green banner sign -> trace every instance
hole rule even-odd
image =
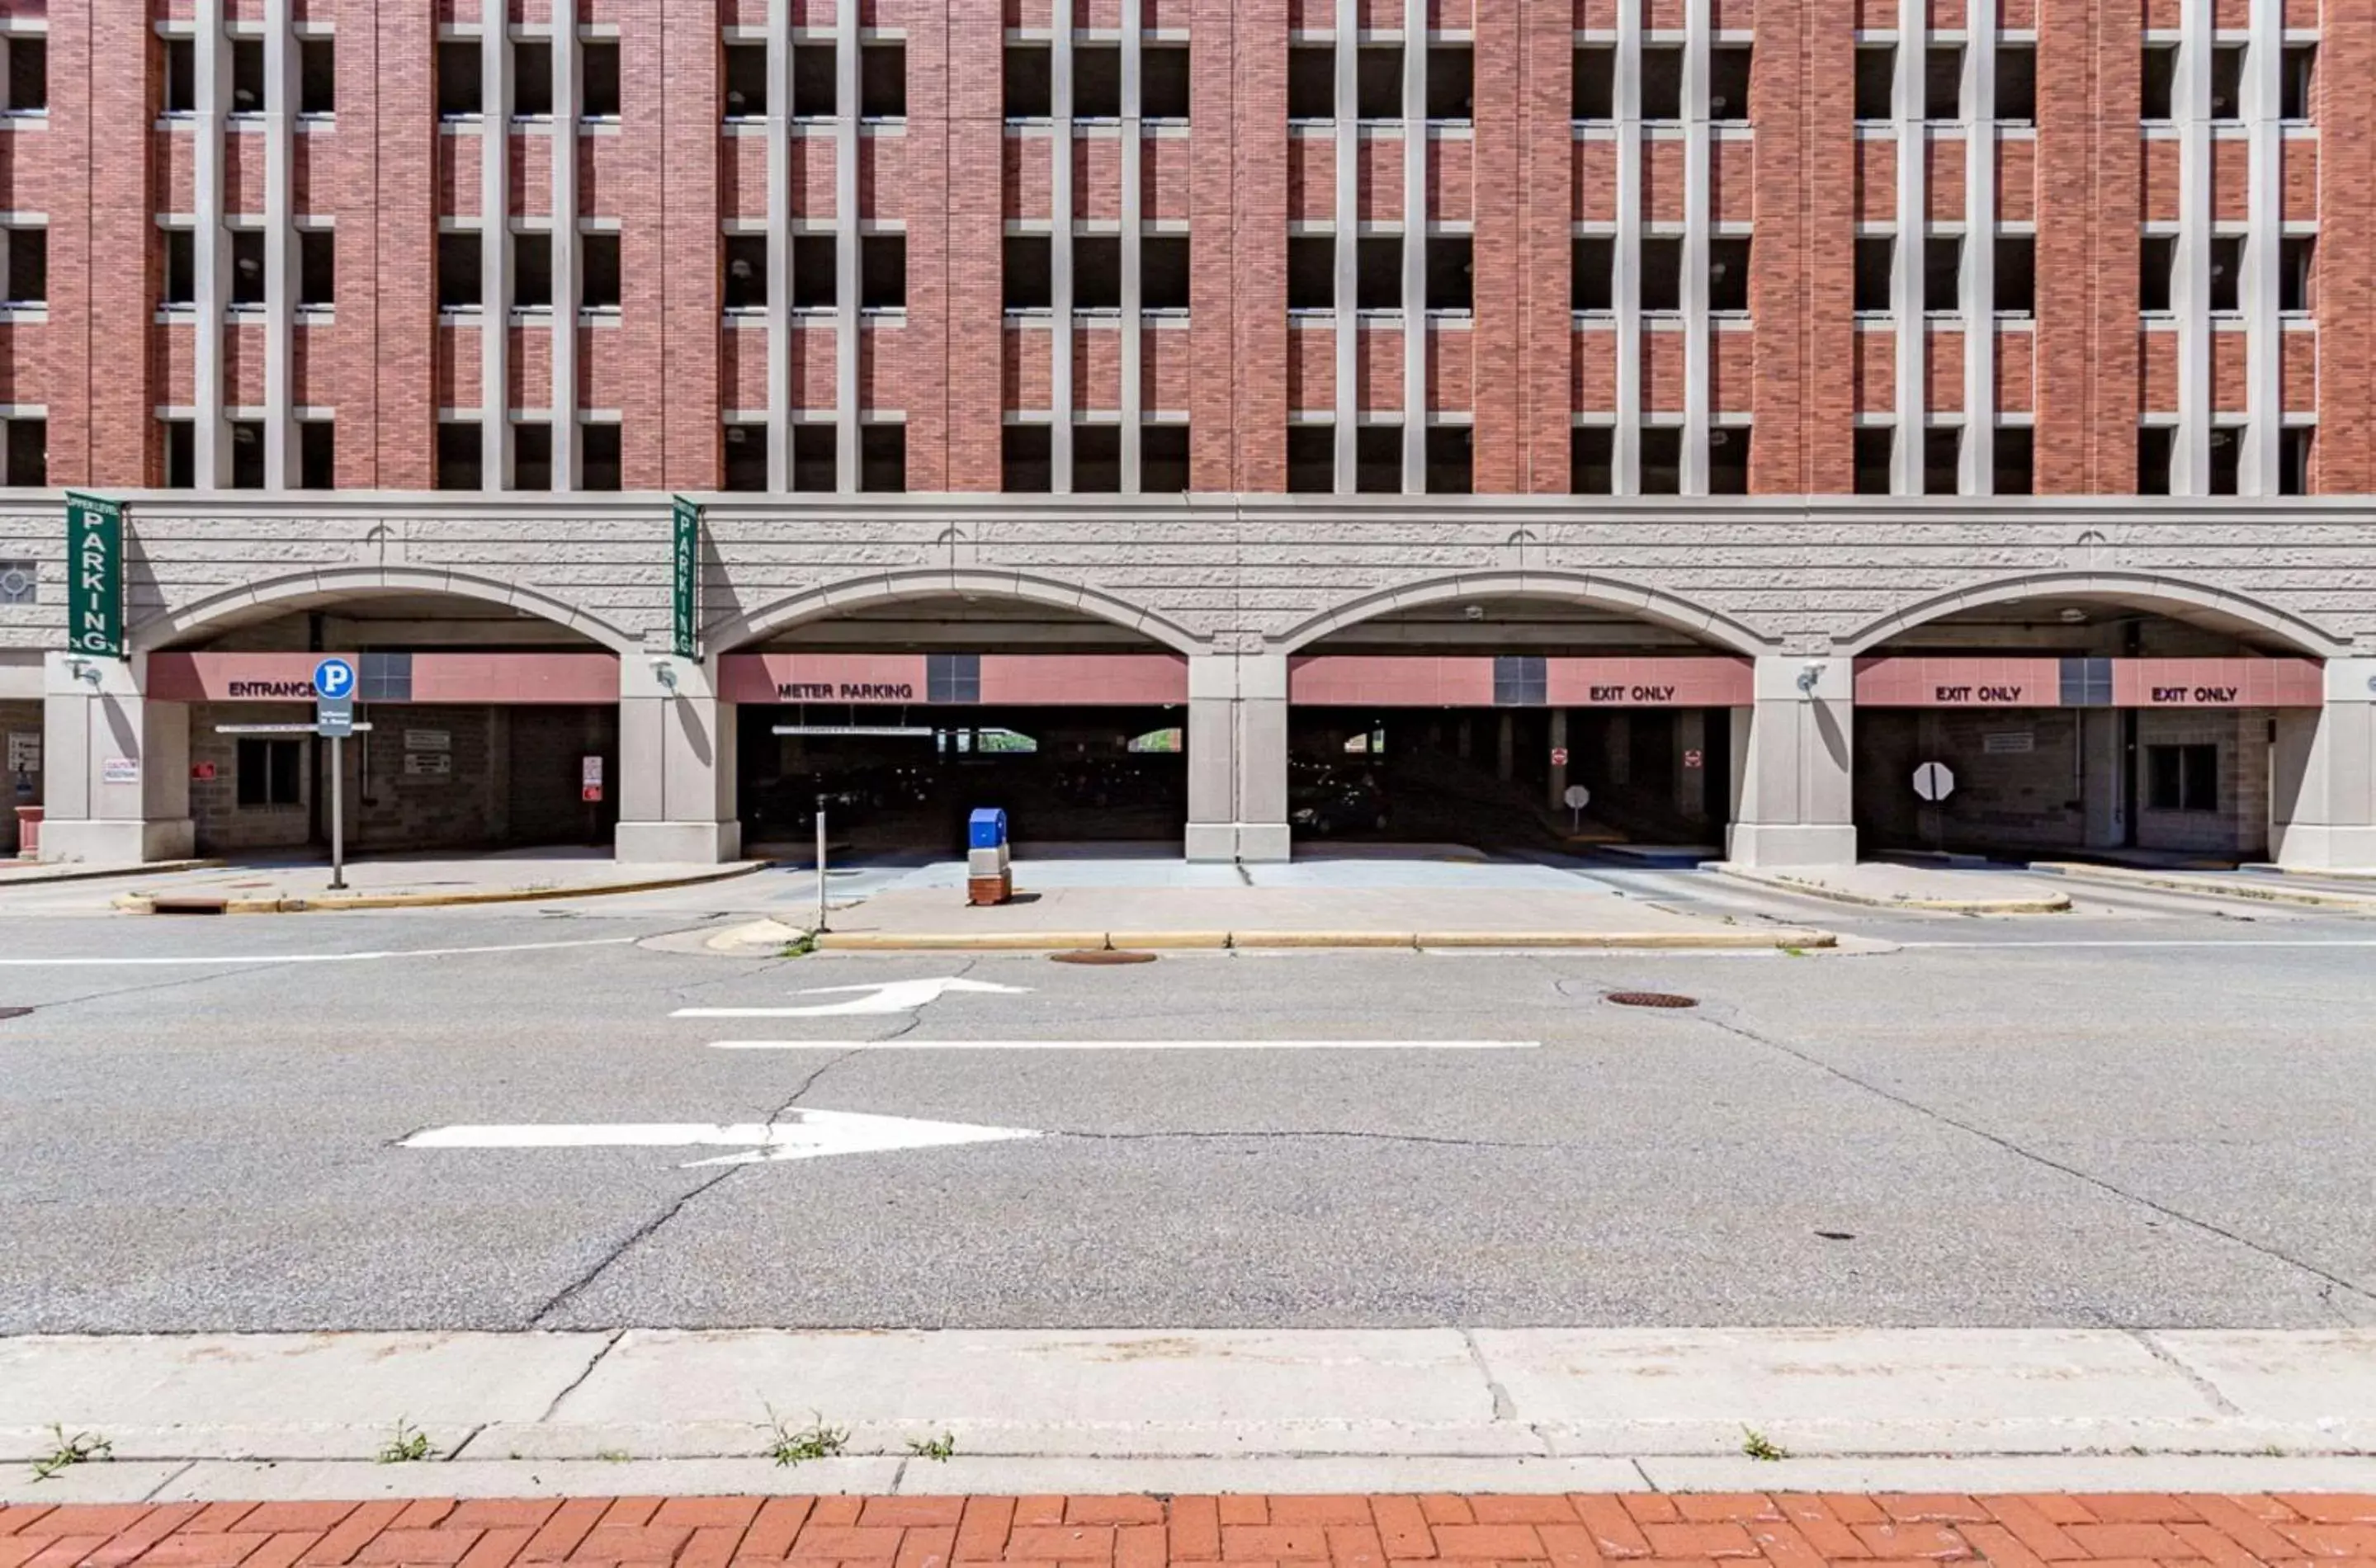
[[[673,551],[672,651],[678,658],[698,659],[698,631],[701,510],[698,505],[679,497],[673,499]]]
[[[66,495],[67,560],[69,586],[68,648],[74,653],[97,658],[124,657],[124,509],[121,504],[90,495],[70,493]]]

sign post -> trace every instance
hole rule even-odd
[[[121,659],[124,655],[123,597],[124,560],[124,508],[120,503],[69,491],[66,497],[67,550],[69,580],[68,647],[72,653],[93,658]]]
[[[1578,784],[1570,786],[1564,792],[1563,801],[1572,811],[1572,835],[1580,833],[1581,813],[1589,804],[1591,798],[1590,792],[1586,787]]]
[[[345,890],[343,833],[343,741],[354,731],[353,703],[357,682],[354,667],[343,659],[327,658],[318,662],[312,678],[316,698],[315,734],[328,740],[330,750],[329,784],[331,798],[331,828],[333,861],[332,891]]]
[[[827,846],[826,797],[821,793],[816,798],[815,824],[816,831],[816,915],[813,935],[820,935],[826,932],[827,918],[826,868]]]
[[[686,660],[697,659],[700,560],[701,507],[681,496],[672,499],[673,533],[672,654]]]

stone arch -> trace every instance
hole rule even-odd
[[[839,581],[796,593],[707,626],[704,643],[716,653],[731,653],[790,626],[866,606],[939,596],[986,597],[1046,605],[1085,614],[1138,633],[1179,654],[1193,656],[1208,650],[1206,642],[1175,623],[1095,588],[1011,571],[932,568],[889,572]]]
[[[1959,611],[2034,598],[2080,599],[2155,611],[2179,619],[2230,632],[2245,627],[2263,633],[2304,656],[2329,658],[2349,654],[2350,645],[2301,617],[2248,596],[2189,580],[2144,573],[2073,571],[2033,573],[1979,583],[1938,595],[1892,613],[1835,641],[1839,654],[1858,655],[1893,636]]]
[[[1777,644],[1742,623],[1669,593],[1592,574],[1529,569],[1516,572],[1463,574],[1420,581],[1372,593],[1307,621],[1273,641],[1278,651],[1292,654],[1325,636],[1392,612],[1457,600],[1522,596],[1557,599],[1614,611],[1676,630],[1734,653],[1753,657],[1773,652]]]
[[[624,656],[642,649],[641,637],[534,588],[469,572],[396,565],[322,568],[247,584],[208,595],[180,608],[162,612],[127,629],[127,642],[135,653],[168,648],[196,635],[314,606],[385,594],[445,594],[524,611],[576,632]]]

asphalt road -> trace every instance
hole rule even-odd
[[[799,878],[577,907],[187,921],[0,915],[0,1007],[31,1007],[0,1030],[0,1333],[381,1327],[1748,1324],[2305,1326],[2376,1324],[2376,921],[2091,893],[2077,915],[2011,921],[1862,914],[1687,876],[1641,873],[1635,887],[1743,919],[1808,921],[1907,944],[1874,956],[1178,955],[1138,968],[1071,968],[1035,956],[732,958],[648,944],[735,907],[802,898]],[[802,1108],[1037,1130],[1030,1140],[688,1170],[719,1148],[422,1149],[398,1146],[424,1128],[482,1123],[767,1123]],[[890,1040],[1515,1039],[1536,1050],[864,1051]],[[897,1014],[727,1020],[671,1017],[680,1007],[828,1005],[802,991],[960,976],[1016,991],[956,992]],[[1622,987],[1687,992],[1696,1009],[1643,1013],[1605,1000]],[[713,1039],[798,1041],[793,1050],[717,1051]]]

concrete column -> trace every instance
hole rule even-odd
[[[576,491],[582,477],[582,460],[577,415],[579,384],[577,329],[582,286],[578,156],[583,89],[576,0],[553,0],[551,10],[553,112],[550,172],[552,322],[550,332],[550,434],[551,489],[558,493]]]
[[[1334,492],[1343,495],[1357,490],[1357,448],[1359,364],[1358,269],[1359,207],[1358,39],[1360,13],[1360,0],[1335,0],[1335,96],[1334,364]]]
[[[1143,183],[1146,139],[1143,120],[1143,41],[1141,0],[1121,0],[1121,124],[1120,139],[1121,215],[1120,341],[1119,345],[1120,491],[1125,495],[1142,492],[1142,438],[1144,420]]]
[[[1708,440],[1711,422],[1711,334],[1709,278],[1712,207],[1710,97],[1711,39],[1714,29],[1712,0],[1685,0],[1686,38],[1682,78],[1685,225],[1682,247],[1681,302],[1684,318],[1684,411],[1680,492],[1685,496],[1705,496],[1710,493]]]
[[[1963,132],[1965,142],[1966,235],[1963,266],[1964,433],[1959,462],[1959,491],[1966,495],[1992,495],[1997,424],[1994,247],[1999,230],[1996,205],[1996,160],[1998,137],[1993,109],[1996,90],[1997,0],[1966,0]]]
[[[1547,792],[1548,805],[1555,812],[1566,809],[1563,797],[1569,782],[1569,766],[1558,760],[1555,754],[1550,764],[1550,779]],[[1552,708],[1550,714],[1550,731],[1549,745],[1553,754],[1562,751],[1568,746],[1568,712],[1563,708]]]
[[[1514,778],[1515,759],[1515,713],[1504,711],[1498,715],[1496,750],[1496,776],[1501,781],[1507,782]]]
[[[1622,0],[1618,6],[1614,95],[1617,141],[1612,293],[1616,329],[1615,428],[1612,447],[1612,493],[1622,496],[1640,494],[1643,357],[1641,298],[1645,138],[1641,117],[1641,55],[1645,23],[1641,0]]]
[[[1051,0],[1051,121],[1050,212],[1051,218],[1051,493],[1072,494],[1075,390],[1072,378],[1076,324],[1074,306],[1073,250],[1075,207],[1073,182],[1075,134],[1074,124],[1074,0]]]
[[[1734,749],[1740,795],[1729,837],[1728,857],[1736,863],[1750,866],[1852,864],[1857,858],[1852,810],[1853,660],[1843,658],[1764,657],[1756,660],[1753,707],[1734,710]]]
[[[837,111],[835,125],[837,300],[836,382],[837,490],[846,495],[861,490],[862,443],[860,380],[862,323],[861,300],[862,254],[860,203],[861,66],[860,6],[853,4],[840,6],[836,13]]]
[[[2282,362],[2281,265],[2284,221],[2282,87],[2285,25],[2283,0],[2254,0],[2251,9],[2251,42],[2246,53],[2242,106],[2247,123],[2249,178],[2247,234],[2240,287],[2246,327],[2249,423],[2242,436],[2239,493],[2251,497],[2281,494],[2283,406]]]
[[[1915,496],[1923,493],[1927,405],[1924,394],[1928,331],[1925,313],[1932,303],[1925,297],[1925,244],[1928,234],[1926,65],[1929,38],[1927,0],[1899,0],[1894,112],[1895,124],[1895,263],[1892,281],[1892,305],[1895,325],[1894,377],[1895,432],[1893,457],[1892,493]]]
[[[791,270],[793,203],[790,161],[792,70],[791,0],[769,0],[766,16],[766,140],[767,282],[766,324],[767,350],[767,487],[771,493],[781,493],[791,490],[792,361]]]
[[[665,659],[677,683],[673,692],[660,683],[653,659],[630,656],[621,661],[619,819],[615,836],[615,858],[622,863],[721,863],[741,857],[741,831],[738,812],[737,705],[718,700],[711,668],[697,661]]]
[[[507,22],[499,20],[483,28],[481,40],[482,74],[481,197],[482,263],[481,387],[482,488],[491,491],[510,489],[512,445],[508,388],[508,328],[511,321],[512,245],[508,173],[514,78]]]
[[[1426,113],[1429,42],[1427,0],[1404,0],[1403,156],[1403,242],[1402,294],[1404,332],[1402,489],[1407,495],[1426,493],[1426,441],[1428,423],[1427,366],[1431,344],[1425,296],[1427,245],[1430,229],[1427,180],[1430,143]]]
[[[2280,709],[2273,764],[2272,859],[2287,870],[2376,870],[2376,659],[2341,659],[2327,662],[2327,701],[2322,709]]]
[[[195,221],[193,281],[197,315],[193,347],[195,386],[192,432],[194,439],[193,484],[201,492],[229,487],[232,476],[225,401],[226,316],[231,297],[232,257],[230,234],[226,227],[226,139],[231,66],[224,0],[197,0],[194,53],[196,97],[192,185]]]
[[[189,709],[185,704],[150,701],[144,696],[145,661],[94,660],[87,666],[101,677],[97,687],[75,677],[67,654],[47,654],[44,673],[44,806],[41,855],[44,861],[133,862],[185,858],[193,853],[195,834],[189,809]]]
[[[2121,712],[2111,708],[2081,709],[2075,714],[2078,786],[2073,797],[2082,802],[2085,847],[2093,849],[2119,848],[2127,842],[2124,732]]]
[[[266,0],[264,46],[266,80],[265,269],[265,489],[280,491],[294,487],[301,476],[294,414],[293,336],[299,273],[294,220],[293,170],[300,50],[293,30],[293,0]]]
[[[2216,23],[2215,0],[2180,0],[2181,29],[2174,108],[2180,134],[2180,231],[2171,294],[2179,324],[2178,396],[2180,421],[2170,483],[2171,494],[2197,497],[2209,493],[2211,426],[2213,422],[2211,269],[2215,213],[2211,104]]]
[[[1189,818],[1186,832],[1186,858],[1202,861],[1284,861],[1291,856],[1287,809],[1287,659],[1280,654],[1215,654],[1191,658],[1188,726]]]

